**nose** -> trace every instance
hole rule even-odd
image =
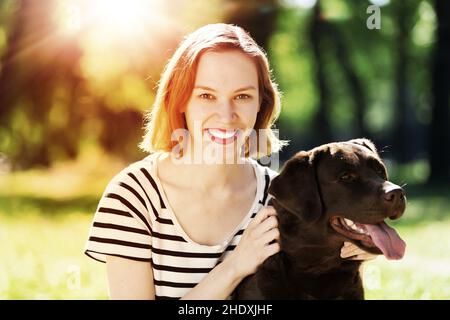
[[[383,199],[385,203],[386,204],[390,206],[388,207],[398,207],[403,208],[403,210],[398,211],[394,210],[394,211],[390,217],[393,220],[397,219],[402,215],[404,210],[406,199],[404,190],[399,186],[392,183],[388,182],[389,185],[384,188],[384,192]]]
[[[395,189],[389,191],[384,194],[384,200],[389,203],[393,203],[400,200],[401,202],[404,198],[404,192],[402,188],[399,187]]]
[[[237,119],[237,115],[232,104],[228,101],[223,101],[217,109],[217,114],[219,115],[221,122],[226,123],[232,123]]]

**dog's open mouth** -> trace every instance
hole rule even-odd
[[[356,222],[342,217],[334,216],[329,220],[333,229],[347,238],[358,241],[372,252],[384,255],[387,259],[394,260],[401,259],[404,255],[406,246],[405,242],[401,239],[396,230],[390,227],[383,221],[376,224],[365,224]]]

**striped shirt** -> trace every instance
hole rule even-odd
[[[271,179],[276,176],[277,172],[262,166],[253,159],[248,159],[254,169],[257,179],[257,192],[251,208],[227,240],[218,245],[203,245],[191,240],[179,223],[168,202],[160,181],[157,176],[157,158],[161,152],[152,154],[141,160],[130,165],[115,176],[107,186],[99,203],[93,219],[85,249],[85,255],[104,263],[107,255],[122,257],[139,261],[150,261],[153,269],[155,292],[156,299],[178,299],[199,283],[202,279],[236,247],[246,227],[262,206],[266,205],[270,197],[267,192]]]

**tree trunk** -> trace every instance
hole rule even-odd
[[[393,149],[397,160],[401,163],[405,163],[412,159],[412,145],[414,138],[416,121],[414,116],[411,96],[410,81],[408,74],[409,65],[411,60],[409,56],[409,47],[411,36],[411,31],[413,26],[412,19],[416,10],[416,5],[402,1],[397,3],[396,9],[397,25],[396,50],[397,54],[396,59],[395,82],[395,105],[394,120]]]
[[[16,71],[17,67],[14,62],[14,57],[23,49],[20,45],[24,32],[23,22],[25,19],[25,13],[26,11],[24,7],[27,3],[21,2],[17,11],[17,15],[14,19],[13,25],[11,28],[11,33],[8,38],[6,49],[1,61],[0,78],[0,125],[8,130],[10,122],[10,117],[17,97],[22,90],[23,82],[18,79]]]
[[[314,129],[319,141],[316,143],[321,144],[331,141],[332,137],[331,128],[327,116],[330,112],[330,91],[326,81],[326,71],[324,70],[325,60],[323,54],[324,34],[325,30],[324,29],[325,25],[323,21],[320,4],[318,1],[314,8],[310,30],[310,40],[313,50],[316,73],[316,78],[319,102],[317,112],[314,120]]]
[[[327,26],[327,31],[333,38],[338,62],[342,69],[351,93],[355,105],[356,117],[356,136],[370,138],[364,122],[364,118],[367,108],[367,99],[361,81],[356,72],[355,68],[350,61],[350,55],[347,49],[344,38],[336,26],[329,24]]]
[[[430,148],[429,152],[430,158],[430,173],[429,182],[446,182],[450,181],[450,116],[449,112],[450,84],[450,1],[435,0],[434,5],[437,18],[437,27],[436,42],[434,56],[432,82],[433,103],[432,110],[432,117],[430,131]]]

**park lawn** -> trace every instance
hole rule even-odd
[[[114,174],[124,167],[123,163],[105,155],[97,154],[81,164],[77,163],[61,163],[48,170],[33,170],[11,174],[0,174],[0,299],[107,299],[106,270],[104,264],[91,259],[84,255],[83,248],[87,238],[92,216],[103,189]]]
[[[42,214],[37,211],[26,213],[19,217],[6,215],[2,212],[0,216],[0,299],[107,299],[106,274],[105,265],[88,258],[83,253],[83,247],[86,239],[91,217],[84,213],[75,212],[57,216]]]
[[[104,172],[94,165],[90,170],[81,173],[74,169],[42,173],[38,171],[0,176],[0,299],[107,299],[106,272],[104,264],[95,261],[83,255],[83,249],[87,236],[92,217],[103,188],[120,165]],[[448,188],[431,188],[411,187],[408,193],[408,208],[404,217],[400,221],[391,223],[407,243],[407,252],[405,258],[399,261],[387,261],[383,256],[364,264],[364,282],[367,299],[450,299],[450,199],[447,194]],[[63,178],[61,172],[67,172]]]

